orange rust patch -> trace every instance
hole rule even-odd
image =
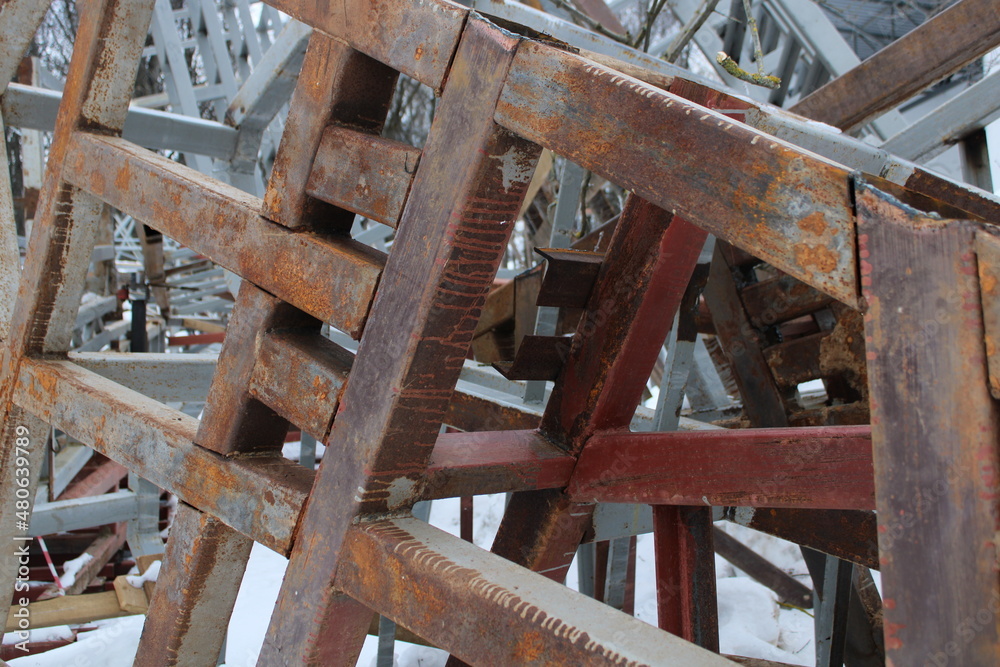
[[[537,631],[533,631],[524,634],[517,646],[517,655],[527,663],[535,662],[539,660],[543,657],[545,645]]]
[[[824,213],[817,211],[798,221],[797,226],[804,231],[821,237],[827,230],[828,226]]]
[[[836,253],[824,246],[811,246],[804,244],[798,244],[795,248],[795,260],[798,265],[804,269],[814,268],[817,272],[824,273],[831,273],[836,269],[838,257]]]
[[[982,271],[981,274],[981,291],[987,294],[991,294],[995,291],[997,284],[997,277],[992,272]]]
[[[131,170],[127,167],[123,167],[118,170],[115,180],[115,187],[120,191],[128,191],[131,178]]]

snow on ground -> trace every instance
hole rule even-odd
[[[814,665],[813,620],[806,612],[779,607],[773,593],[716,557],[719,600],[720,640],[722,652],[801,665]],[[225,664],[231,667],[250,667],[255,665],[288,559],[255,543],[230,624]],[[141,632],[142,616],[100,621],[98,630],[81,634],[77,643],[39,655],[9,661],[12,667],[125,667],[132,665]],[[807,570],[795,545],[737,525],[721,523],[721,527],[774,563],[808,584]],[[653,542],[652,535],[639,536],[637,548],[636,618],[652,624],[656,624]],[[492,542],[504,510],[504,495],[478,496],[475,501],[474,542],[486,549]],[[395,664],[399,667],[442,667],[448,655],[440,650],[397,642],[395,649]],[[432,524],[456,536],[459,531],[459,499],[447,499],[433,502],[430,520]],[[378,640],[369,636],[358,663],[363,667],[374,667]],[[575,562],[569,573],[568,584],[575,589],[577,578]]]

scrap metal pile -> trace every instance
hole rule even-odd
[[[40,532],[24,522],[24,498],[35,497],[50,428],[114,461],[88,489],[129,504],[128,528],[102,536],[105,558],[125,541],[142,568],[164,550],[158,532],[160,489],[179,499],[139,647],[137,664],[216,664],[253,541],[291,558],[259,659],[264,665],[353,665],[377,613],[452,655],[451,664],[727,665],[718,651],[713,519],[728,518],[818,551],[818,626],[831,630],[818,655],[821,664],[994,665],[1000,662],[998,550],[998,422],[1000,202],[806,117],[846,130],[860,127],[1000,43],[1000,10],[992,0],[964,0],[850,71],[801,98],[790,113],[641,55],[613,57],[517,25],[499,1],[472,9],[446,0],[267,1],[302,24],[245,91],[271,86],[273,99],[235,97],[222,122],[197,119],[171,135],[163,114],[139,114],[128,106],[154,14],[170,4],[148,0],[80,1],[80,22],[22,269],[8,201],[4,208],[0,370],[0,549],[0,588],[12,593],[20,575],[14,548]],[[241,278],[218,357],[152,354],[133,339],[131,357],[79,348],[81,303],[108,205],[143,228],[147,278],[165,312],[170,278],[220,266]],[[499,287],[495,280],[545,150],[629,192],[621,212],[587,239],[542,250],[547,269]],[[602,502],[652,506],[659,629],[623,613],[622,590],[600,602],[561,585],[581,543],[597,539]],[[421,500],[511,493],[497,538],[488,553],[413,516]],[[714,425],[677,420],[698,347],[709,333],[716,361],[742,406]],[[176,138],[195,130],[228,140],[226,175],[208,175],[130,140],[125,120],[139,116]],[[433,124],[420,149],[382,135],[402,74],[434,91]],[[45,8],[33,0],[0,3],[0,81],[11,81]],[[545,403],[513,402],[470,380],[472,351],[514,381],[553,382]],[[289,429],[327,445],[317,472],[281,456]],[[259,193],[258,153],[270,122],[289,103],[266,189]],[[173,272],[151,248],[162,236],[188,249],[195,265]],[[211,377],[200,420],[175,406],[185,387]],[[661,375],[660,411],[634,426],[653,368]],[[351,233],[358,214],[392,242],[374,247]],[[803,402],[796,387],[821,377],[826,402]],[[525,291],[539,323],[552,313],[551,327],[524,327]],[[869,567],[881,570],[884,603],[871,593]],[[118,585],[112,602],[125,612],[129,593]],[[117,489],[126,469],[133,474],[131,491]]]

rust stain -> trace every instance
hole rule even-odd
[[[983,293],[992,295],[996,289],[997,283],[997,278],[991,271],[983,271],[981,277],[981,288]]]
[[[797,226],[802,230],[818,236],[825,234],[829,226],[825,218],[825,214],[820,211],[816,211],[797,222]],[[838,232],[834,226],[833,233]]]
[[[836,269],[838,257],[836,253],[824,246],[819,245],[811,246],[803,243],[796,245],[794,250],[796,263],[802,268],[807,270],[813,268],[820,273],[831,273]]]

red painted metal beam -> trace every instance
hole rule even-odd
[[[874,509],[874,473],[872,465],[871,433],[869,426],[848,426],[655,433],[604,432],[594,435],[585,446],[567,491],[578,502],[634,502],[668,505],[726,505],[828,509]]]
[[[553,445],[537,431],[504,431],[500,432],[446,433],[438,436],[429,464],[423,497],[427,499],[504,492],[516,489],[540,489],[561,488],[566,486],[577,460]]]

